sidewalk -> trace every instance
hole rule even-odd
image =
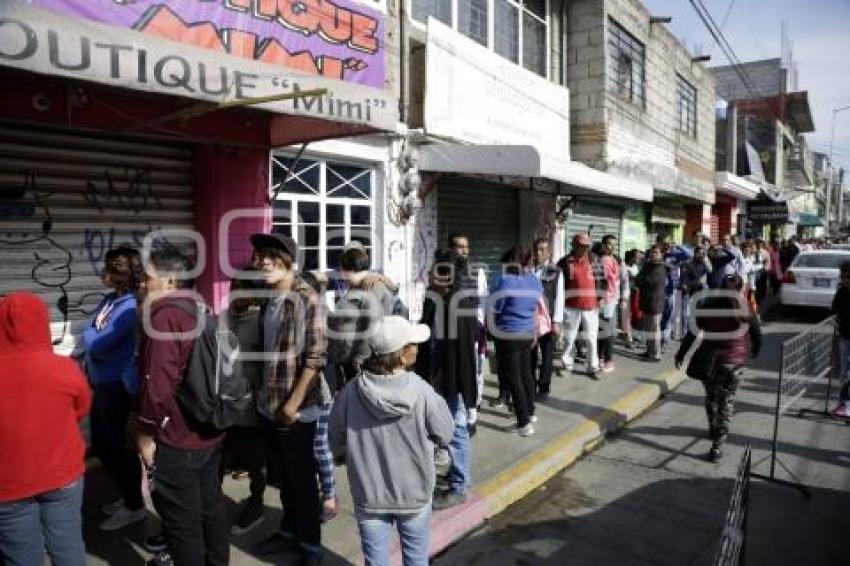
[[[617,429],[643,412],[662,396],[681,382],[683,376],[671,370],[673,351],[679,342],[674,342],[661,363],[647,363],[637,359],[637,352],[628,351],[618,345],[615,354],[616,371],[600,375],[601,381],[593,381],[583,373],[585,367],[577,364],[575,373],[557,374],[558,360],[549,399],[537,407],[538,422],[533,437],[523,438],[509,429],[514,422],[513,415],[504,409],[492,409],[487,402],[496,395],[496,378],[488,372],[477,434],[473,439],[473,491],[465,504],[435,514],[432,526],[432,555],[437,553],[508,506],[524,497],[598,443],[607,432]],[[100,533],[96,525],[102,518],[97,510],[101,504],[111,499],[105,488],[98,488],[97,469],[89,473],[85,508],[87,545],[90,564],[116,563],[141,565],[148,556],[140,547],[146,527],[138,525],[122,531],[123,537]],[[340,514],[323,527],[323,543],[327,551],[326,564],[363,563],[344,467],[337,467],[336,474]],[[280,512],[277,489],[266,489],[267,521],[247,536],[233,537],[231,562],[236,565],[288,563],[288,556],[268,556],[261,559],[251,554],[253,544],[270,534],[279,522]],[[225,494],[234,503],[248,496],[248,481],[233,481],[227,476],[224,485]],[[156,529],[152,519],[146,530]],[[235,517],[236,507],[231,505],[231,517]]]

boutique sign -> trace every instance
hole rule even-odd
[[[343,58],[309,49],[299,51],[285,46],[278,38],[248,32],[244,24],[268,12],[257,12],[258,8],[268,9],[272,2],[216,2],[183,0],[157,4],[148,0],[34,0],[30,3],[8,0],[0,0],[0,64],[39,73],[93,81],[138,90],[170,94],[220,103],[242,101],[267,110],[372,126],[381,129],[395,129],[397,108],[391,92],[383,88],[383,58],[368,54],[370,50],[382,51],[380,20],[357,19],[353,12],[336,11],[336,28],[319,17],[308,18],[299,10],[300,20],[278,18],[264,23],[306,37],[304,42],[337,42],[336,47],[354,55]],[[327,94],[254,104],[257,99],[324,88]],[[188,5],[199,13],[219,15],[218,23],[187,24]],[[224,15],[250,5],[251,11],[228,19]],[[330,2],[307,0],[311,6],[331,6]],[[110,20],[109,26],[93,20]],[[52,9],[32,8],[33,3]],[[124,14],[120,21],[113,15]],[[341,21],[351,22],[346,28]],[[274,5],[285,6],[282,0]]]
[[[303,73],[384,88],[385,70],[385,28],[383,15],[375,10],[348,0],[172,0],[165,2],[158,0],[30,0],[29,4],[63,15],[102,23],[119,28],[133,30],[190,45],[283,67]]]

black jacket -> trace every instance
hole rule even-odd
[[[452,321],[449,314],[451,295],[447,295],[439,306],[430,296],[424,300],[421,321],[431,329],[431,336],[428,342],[420,345],[416,363],[416,373],[434,386],[435,390],[447,400],[455,398],[460,393],[467,408],[475,408],[477,401],[476,356],[479,325],[475,309],[478,304],[476,292],[466,288],[464,294],[469,296],[460,300],[458,304],[460,314],[456,315]],[[454,323],[455,329],[448,329],[449,323]]]
[[[832,311],[837,317],[838,330],[842,339],[850,339],[850,290],[842,285],[839,285],[834,297],[832,305]]]
[[[653,263],[649,262],[644,267],[637,277],[636,283],[640,293],[639,306],[641,312],[651,315],[655,315],[663,313],[666,301],[667,267],[662,263]]]

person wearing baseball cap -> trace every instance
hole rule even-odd
[[[565,321],[565,349],[562,359],[566,371],[572,371],[574,363],[574,349],[580,326],[584,327],[586,334],[588,373],[593,379],[597,379],[600,368],[597,347],[597,339],[599,324],[599,316],[598,309],[600,296],[599,281],[594,273],[595,263],[590,255],[591,240],[587,233],[582,232],[574,235],[572,239],[572,252],[558,262],[561,272],[558,285],[563,286],[565,301],[556,304],[553,319]],[[601,272],[601,264],[597,270]]]
[[[330,441],[335,457],[345,457],[348,478],[366,564],[389,564],[391,526],[396,525],[399,532],[404,564],[427,566],[433,491],[435,486],[434,442],[445,447],[451,440],[456,425],[445,402],[425,380],[409,369],[416,363],[418,345],[430,339],[428,326],[412,323],[399,316],[387,316],[377,324],[367,339],[372,355],[366,361],[360,374],[345,386],[334,404],[330,419]]]
[[[298,253],[297,245],[290,237],[280,234],[253,234],[250,240],[255,249],[257,266],[268,288],[275,293],[263,305],[260,316],[260,341],[264,353],[271,354],[264,364],[263,375],[257,395],[257,410],[269,444],[267,457],[281,473],[280,495],[283,512],[279,531],[259,543],[255,549],[258,554],[270,554],[287,547],[296,546],[303,562],[321,561],[321,518],[317,475],[319,471],[313,448],[317,432],[317,423],[331,400],[330,391],[322,374],[326,359],[326,340],[324,308],[317,293],[295,270],[294,263]]]

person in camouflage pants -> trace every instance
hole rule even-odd
[[[719,364],[712,379],[703,382],[705,390],[705,409],[708,422],[710,439],[717,445],[722,445],[725,441],[729,431],[734,408],[734,399],[743,371],[742,367]]]
[[[761,349],[762,340],[760,321],[757,315],[746,310],[742,292],[743,282],[741,277],[733,274],[723,278],[722,289],[700,303],[692,315],[695,319],[695,325],[690,325],[675,358],[675,365],[677,369],[682,367],[686,356],[696,340],[693,327],[698,328],[704,339],[697,349],[687,369],[687,375],[703,382],[706,394],[705,407],[712,444],[707,455],[708,461],[717,462],[722,456],[722,448],[728,434],[734,406],[734,398],[746,364],[751,356],[757,356]]]

